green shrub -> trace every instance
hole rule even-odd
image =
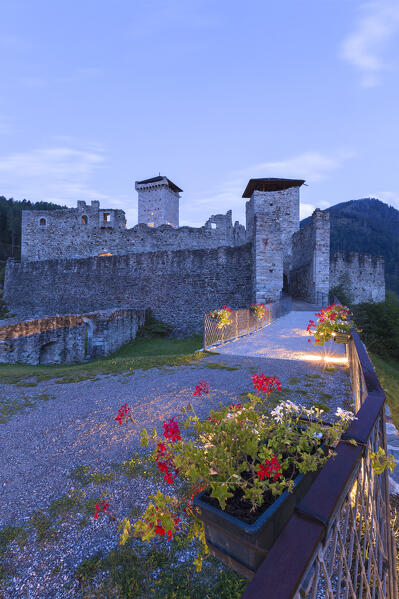
[[[395,360],[399,360],[399,298],[394,292],[387,292],[386,301],[378,303],[364,303],[356,305],[352,307],[354,321],[360,332],[361,337],[370,352],[372,352],[385,359]]]

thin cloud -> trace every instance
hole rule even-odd
[[[243,223],[245,219],[245,201],[242,197],[243,192],[250,178],[264,177],[304,178],[310,186],[326,179],[334,172],[342,167],[344,163],[356,156],[352,151],[342,150],[329,155],[318,152],[305,152],[277,161],[271,161],[259,163],[249,166],[232,173],[230,178],[214,189],[204,191],[201,195],[197,195],[190,204],[190,214],[195,220],[199,220],[205,209],[208,209],[209,214],[224,213],[229,209],[233,209],[233,221],[237,218]],[[301,210],[301,218],[308,216],[312,213],[316,206],[304,203]],[[319,206],[326,207],[326,202],[321,202]],[[184,214],[184,203],[181,210]]]
[[[344,151],[331,156],[317,152],[306,152],[278,161],[265,162],[253,165],[240,172],[251,177],[272,177],[301,178],[311,182],[317,182],[325,179],[334,171],[340,168],[346,160],[351,159],[354,155],[352,152]]]
[[[379,0],[381,1],[363,4],[361,8],[362,15],[356,24],[353,32],[343,41],[340,51],[340,56],[360,72],[361,84],[366,87],[373,87],[380,83],[382,71],[394,69],[394,65],[388,63],[384,58],[384,52],[388,43],[399,31],[399,3],[395,0]]]
[[[29,199],[33,201],[48,201],[61,204],[76,205],[76,200],[102,200],[112,204],[116,199],[98,190],[92,184],[93,177],[99,168],[103,166],[105,157],[103,152],[96,150],[96,146],[88,146],[88,149],[80,149],[62,145],[45,148],[38,148],[25,152],[21,152],[0,156],[0,175],[2,182],[2,193],[16,199]]]

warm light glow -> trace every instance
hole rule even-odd
[[[307,360],[312,361],[318,361],[328,363],[346,364],[348,363],[348,359],[344,356],[327,356],[312,354],[310,354],[302,353],[299,359]]]
[[[103,252],[105,253],[100,253],[99,252],[98,257],[110,256],[114,255],[112,253],[108,252]]]

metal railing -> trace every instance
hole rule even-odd
[[[387,472],[377,475],[371,465],[370,454],[380,447],[386,449],[385,414],[385,396],[366,351],[355,329],[349,345],[348,355],[354,402],[358,418],[349,427],[336,449],[336,456],[328,461],[293,515],[243,594],[242,599],[398,599],[394,538],[390,523],[389,485]],[[358,445],[350,443],[354,439]]]
[[[260,319],[248,308],[231,310],[231,317],[232,323],[226,327],[220,328],[217,327],[217,320],[209,314],[204,314],[204,349],[223,344],[228,341],[236,339],[262,329],[273,321],[287,313],[291,310],[293,300],[289,297],[282,297],[279,301],[267,304],[265,304],[266,310],[264,317]]]

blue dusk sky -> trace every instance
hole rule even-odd
[[[308,186],[301,189],[302,217],[309,215],[315,208],[369,196],[377,197],[399,209],[399,0],[358,1],[354,0],[89,0],[0,0],[0,195],[35,201],[45,200],[76,207],[76,201],[99,199],[103,207],[125,209],[130,227],[137,223],[137,197],[133,182],[163,173],[183,189],[180,212],[181,224],[202,225],[209,215],[233,209],[233,218],[245,223],[243,191],[250,177],[306,178]]]

